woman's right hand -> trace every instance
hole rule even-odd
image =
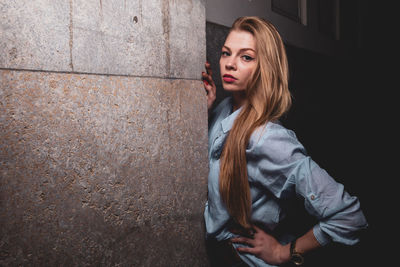
[[[210,63],[206,62],[205,64],[206,72],[202,72],[202,78],[205,90],[206,90],[207,98],[207,104],[208,110],[210,110],[216,98],[216,86],[213,80],[212,75],[212,71]]]

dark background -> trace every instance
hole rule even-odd
[[[352,45],[347,51],[337,55],[325,55],[297,47],[286,43],[290,72],[290,87],[293,97],[293,105],[290,112],[281,120],[286,127],[293,130],[312,158],[333,177],[339,182],[344,184],[349,193],[358,197],[369,225],[368,229],[361,234],[362,241],[353,247],[333,243],[307,256],[307,266],[393,266],[393,259],[396,255],[394,242],[397,238],[396,221],[397,201],[395,197],[398,176],[395,171],[397,156],[396,124],[394,119],[396,100],[394,77],[397,68],[394,59],[394,16],[390,15],[396,9],[387,5],[378,6],[376,1],[364,1],[361,11],[357,1],[341,1],[342,6],[341,15],[342,25],[348,25],[341,30],[342,34]],[[219,74],[219,53],[228,31],[227,27],[207,22],[207,58],[214,70],[213,76],[217,86],[217,103],[230,94],[222,90]]]

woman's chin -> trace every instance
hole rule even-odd
[[[230,92],[235,92],[244,91],[244,89],[242,89],[239,87],[235,85],[231,84],[223,83],[223,87],[225,91]]]

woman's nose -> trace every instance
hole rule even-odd
[[[225,67],[227,68],[225,69],[232,70],[236,69],[236,62],[232,59],[227,61]]]

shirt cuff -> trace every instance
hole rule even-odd
[[[315,237],[322,247],[330,243],[331,241],[331,240],[330,236],[326,234],[326,233],[322,231],[319,224],[318,224],[314,226],[313,231]]]

